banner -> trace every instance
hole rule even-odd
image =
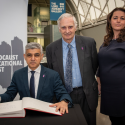
[[[5,92],[7,87],[10,85],[12,76],[13,76],[14,71],[24,67],[24,60],[23,56],[24,52],[24,48],[27,43],[27,12],[28,0],[0,0],[0,18],[1,16],[0,25],[0,65],[0,94],[1,94]]]
[[[59,17],[64,13],[65,13],[65,8],[66,10],[65,4],[65,0],[50,0],[50,20],[56,20],[54,21],[58,20]]]

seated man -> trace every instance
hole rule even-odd
[[[60,112],[61,114],[68,113],[68,105],[70,101],[70,106],[72,105],[72,101],[64,86],[65,85],[63,85],[58,73],[56,71],[43,67],[45,66],[40,65],[40,63],[43,57],[43,53],[41,45],[37,43],[35,43],[31,42],[33,43],[28,43],[25,48],[25,52],[24,57],[28,65],[28,66],[18,70],[13,74],[13,77],[10,85],[5,93],[0,95],[1,99],[0,98],[1,102],[5,102],[12,101],[19,92],[20,98],[21,99],[24,97],[32,97],[43,101],[50,102],[52,103],[53,99],[53,96],[56,95],[56,97],[59,102],[54,104],[50,105],[51,107],[56,106],[56,111],[60,110]]]

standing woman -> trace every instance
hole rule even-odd
[[[104,115],[109,115],[109,117],[112,123],[112,125],[125,125],[125,9],[123,8],[115,8],[113,11],[108,14],[107,19],[107,23],[106,30],[107,34],[104,38],[104,42],[102,46],[101,46],[98,54],[99,64],[99,68],[97,74],[97,78],[99,94],[101,94],[101,113],[106,114]]]

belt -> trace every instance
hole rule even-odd
[[[72,89],[74,90],[83,89],[83,86],[79,86],[81,87],[76,87]]]

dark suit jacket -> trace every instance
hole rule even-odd
[[[76,35],[75,37],[77,53],[78,57],[79,64],[82,80],[83,89],[85,93],[89,106],[91,110],[95,110],[97,106],[98,102],[98,92],[97,83],[95,79],[95,75],[98,65],[97,57],[96,44],[94,40],[94,39],[88,37],[78,36]],[[53,69],[58,72],[63,82],[64,83],[65,83],[64,80],[63,63],[63,57],[62,59],[63,54],[62,49],[62,38],[50,44],[46,47],[46,51],[48,67],[52,69]]]
[[[39,84],[38,86],[37,99],[48,102],[52,102],[54,94],[55,94],[58,101],[60,101],[64,99],[68,99],[71,103],[72,101],[63,84],[62,83],[62,82],[59,75],[56,71],[49,69],[41,65],[41,70]],[[24,97],[30,97],[30,93],[28,83],[28,67],[25,67],[21,69],[16,71],[15,72],[13,76],[12,81],[10,85],[5,93],[0,95],[1,97],[1,102],[5,102],[12,101],[15,97],[18,92],[19,92],[20,98],[21,100]]]

